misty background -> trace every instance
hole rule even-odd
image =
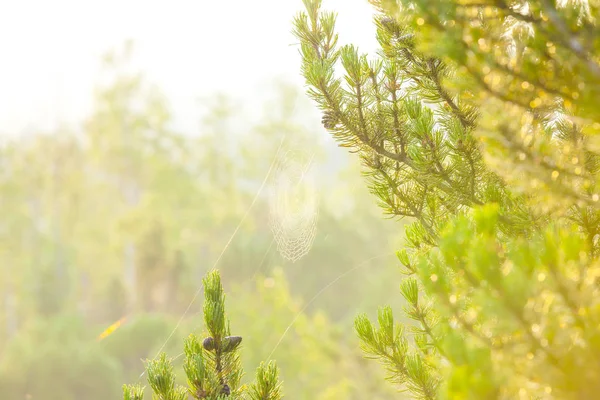
[[[293,16],[303,8],[300,0],[218,1],[38,1],[0,2],[0,207],[0,399],[119,399],[122,384],[140,382],[145,360],[164,348],[180,370],[183,338],[193,332],[201,335],[201,296],[192,302],[201,287],[201,277],[216,265],[222,273],[232,331],[244,337],[242,359],[249,375],[270,354],[279,364],[287,399],[363,399],[366,392],[373,399],[399,398],[397,393],[381,383],[383,370],[363,358],[352,324],[359,311],[374,316],[380,304],[402,307],[398,291],[399,271],[394,253],[403,243],[403,223],[385,219],[360,172],[359,160],[333,141],[320,123],[321,114],[304,93],[298,48],[291,32]],[[283,257],[273,232],[273,206],[269,196],[282,190],[276,174],[286,177],[281,165],[295,157],[292,153],[310,157],[311,196],[316,196],[318,208],[306,211],[315,228],[307,254],[295,261]],[[339,12],[340,42],[353,43],[372,53],[376,49],[371,6],[364,0],[330,0],[323,7]],[[297,196],[296,208],[310,203]]]
[[[15,135],[38,129],[51,129],[62,123],[75,124],[91,111],[92,92],[101,75],[100,61],[106,52],[131,39],[136,49],[131,63],[133,68],[140,70],[165,93],[172,108],[177,128],[189,133],[198,131],[198,119],[202,112],[197,100],[220,91],[245,100],[244,108],[253,111],[258,99],[264,99],[263,85],[278,76],[302,88],[297,41],[291,33],[291,20],[303,7],[302,0],[212,1],[174,0],[170,1],[114,0],[94,1],[60,0],[20,0],[0,2],[0,52],[1,56],[0,95],[0,133]],[[338,25],[342,42],[358,44],[364,51],[372,52],[376,45],[372,21],[373,9],[366,0],[330,0],[324,2],[324,7],[339,12]]]

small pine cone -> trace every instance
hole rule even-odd
[[[223,394],[227,396],[229,396],[231,391],[228,385],[226,384],[224,384],[222,390],[221,389],[221,394]]]
[[[325,111],[321,121],[325,128],[328,129],[332,129],[335,127],[337,123],[337,119],[335,113],[331,111]]]
[[[203,340],[203,346],[206,350],[211,351],[215,349],[215,343],[213,338],[212,337],[208,337]]]
[[[382,164],[381,159],[377,153],[375,153],[373,159],[373,165],[372,163],[373,168],[379,170],[382,168]]]
[[[224,352],[228,352],[232,351],[238,347],[242,340],[242,336],[229,336],[224,338],[222,347],[222,351]]]

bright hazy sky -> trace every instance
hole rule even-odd
[[[300,0],[0,0],[0,133],[16,135],[35,129],[52,129],[61,121],[74,125],[83,119],[90,110],[94,84],[98,79],[101,58],[108,50],[119,47],[128,39],[134,40],[134,58],[136,66],[167,95],[179,128],[197,130],[199,113],[198,98],[220,91],[244,98],[257,95],[273,77],[283,77],[303,85],[299,73],[299,57],[295,39],[291,34],[291,18],[303,7]],[[324,0],[324,9],[339,11],[338,28],[341,43],[356,43],[364,52],[374,49],[374,29],[371,22],[373,9],[366,0]]]

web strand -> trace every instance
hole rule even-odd
[[[248,216],[251,210],[256,203],[266,184],[277,161],[279,154],[284,142],[284,138],[282,138],[278,147],[276,153],[264,178],[260,187],[254,197],[253,200],[240,221],[212,267],[212,269],[215,269],[219,262]],[[203,290],[202,285],[195,293],[185,310],[179,319],[176,325],[158,351],[154,358],[159,356],[179,327],[197,298]],[[146,371],[145,371],[137,378],[140,379],[144,376]]]
[[[290,329],[291,329],[297,320],[306,310],[312,304],[325,292],[340,280],[351,273],[364,267],[373,260],[395,256],[396,253],[386,253],[371,257],[358,263],[353,267],[342,273],[325,285],[313,296],[309,302],[304,305],[302,309],[295,314],[294,317],[290,323],[286,328],[266,359],[266,361],[270,360],[271,358],[285,338]],[[183,351],[176,356],[171,360],[175,361],[185,354]],[[270,249],[272,244],[267,251],[267,253]],[[144,375],[142,374],[140,378]]]
[[[269,355],[266,359],[266,361],[270,360],[272,356],[275,352],[285,337],[288,332],[297,320],[312,303],[328,289],[341,279],[352,272],[359,269],[363,267],[370,262],[377,259],[388,257],[395,255],[395,253],[388,253],[381,255],[375,256],[365,260],[357,264],[353,267],[337,276],[337,277],[324,286],[312,297],[310,301],[306,303],[303,307],[294,317],[283,333],[282,335]]]

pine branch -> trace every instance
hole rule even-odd
[[[172,364],[165,353],[161,353],[157,359],[148,361],[147,366],[148,381],[154,393],[153,398],[160,400],[184,400],[191,396],[195,399],[216,400],[240,400],[246,396],[254,400],[278,400],[282,398],[282,389],[278,379],[279,373],[275,364],[271,362],[267,365],[262,364],[257,371],[257,382],[249,387],[240,385],[242,373],[239,350],[242,340],[241,336],[232,336],[225,310],[225,296],[218,271],[212,270],[203,279],[205,300],[203,307],[205,325],[210,335],[201,340],[194,334],[189,335],[184,344],[184,353],[185,357],[183,369],[187,377],[188,388],[180,387],[175,384],[175,375]],[[125,400],[143,400],[143,387],[126,385],[123,389]]]

